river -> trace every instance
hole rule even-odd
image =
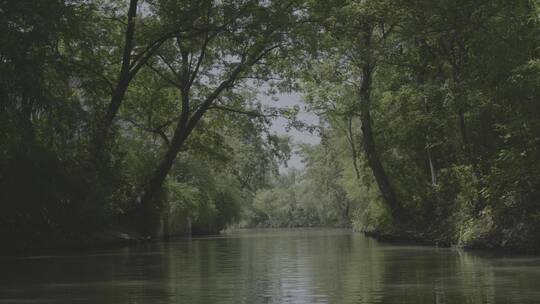
[[[279,303],[333,303],[337,304],[358,303],[409,303],[413,304],[434,303],[481,304],[540,303],[540,257],[500,257],[445,248],[383,244],[347,230],[331,229],[270,229],[266,230],[242,230],[225,235],[142,245],[135,247],[84,253],[11,259],[0,259],[0,303],[97,303],[102,304],[143,303],[230,304]]]

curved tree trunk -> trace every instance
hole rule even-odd
[[[100,154],[107,140],[109,130],[124,98],[132,77],[130,74],[130,69],[132,53],[134,44],[135,26],[135,21],[137,13],[138,0],[130,0],[127,18],[127,24],[124,36],[123,55],[122,54],[121,68],[105,115],[98,123],[98,127],[94,136],[92,153],[96,155],[96,156]]]
[[[384,202],[390,210],[393,218],[397,220],[403,217],[402,209],[397,199],[388,177],[376,150],[376,146],[372,128],[371,111],[371,86],[373,70],[373,66],[369,63],[365,63],[362,68],[362,81],[360,91],[360,112],[361,128],[363,136],[363,146],[368,162],[368,164],[372,171],[376,182],[381,193]]]
[[[354,169],[357,180],[360,180],[361,178],[360,170],[358,164],[358,152],[356,148],[356,145],[354,141],[354,135],[352,125],[352,120],[353,116],[351,115],[348,119],[346,134],[347,134],[347,139],[351,148],[353,164]]]
[[[174,162],[179,152],[182,148],[191,131],[187,129],[185,125],[181,125],[179,124],[176,130],[173,138],[168,148],[166,153],[151,176],[141,196],[141,206],[146,209],[151,208],[152,202],[157,195],[161,188],[165,179],[173,165]]]

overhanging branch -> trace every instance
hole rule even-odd
[[[213,109],[218,110],[236,113],[239,114],[246,115],[252,117],[256,117],[271,118],[282,117],[278,114],[274,113],[268,114],[255,111],[248,111],[240,109],[237,109],[219,105],[213,105],[208,108],[208,110],[209,110]]]

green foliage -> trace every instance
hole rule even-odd
[[[169,210],[167,211],[170,221],[177,217],[186,217],[191,220],[193,233],[198,234],[215,234],[235,223],[239,220],[242,204],[244,203],[241,196],[241,189],[238,181],[234,176],[219,174],[207,166],[207,164],[196,159],[190,159],[189,156],[184,156],[179,161],[174,170],[169,177],[165,186],[166,195],[165,197]]]
[[[538,98],[538,9],[532,1],[475,3],[464,1],[453,3],[442,1],[391,2],[387,1],[333,1],[326,3],[314,1],[311,14],[320,19],[319,53],[309,59],[310,69],[304,72],[302,80],[307,102],[323,121],[324,132],[332,137],[333,145],[355,154],[345,162],[334,159],[333,166],[345,178],[337,179],[338,185],[346,189],[350,198],[365,202],[352,216],[354,225],[362,229],[425,239],[444,244],[531,249],[537,249],[539,224],[538,219],[538,137],[539,125]],[[376,150],[405,215],[403,221],[391,220],[372,177],[372,168],[365,165],[366,153],[362,151],[363,131],[356,121],[365,109],[360,108],[361,88],[365,81],[361,68],[366,62],[375,66],[370,96],[370,114],[374,132]],[[355,176],[349,172],[356,166],[360,172]],[[340,139],[349,141],[349,145],[339,144]],[[320,149],[327,146],[324,139]],[[308,162],[317,158],[312,154]]]
[[[351,227],[351,215],[357,213],[363,204],[363,192],[357,196],[348,191],[344,185],[345,179],[340,167],[336,165],[336,161],[341,160],[346,163],[348,159],[342,160],[348,155],[342,155],[337,147],[331,145],[335,143],[328,143],[313,147],[304,145],[301,149],[306,161],[306,167],[301,173],[291,168],[287,174],[278,176],[271,188],[261,190],[256,194],[252,209],[248,215],[249,225],[254,226],[283,227],[309,227],[316,226]],[[371,219],[366,213],[366,220]]]
[[[295,171],[291,170],[288,175],[283,176],[279,176],[275,182],[275,186],[271,188],[258,191],[254,199],[252,209],[249,214],[248,222],[250,226],[269,227],[310,227],[323,225],[323,220],[316,207],[321,203],[310,199],[310,193],[305,193],[301,183],[296,183],[297,176]]]
[[[104,232],[119,230],[148,235],[173,234],[169,226],[192,226],[194,233],[215,233],[242,220],[249,225],[273,226],[353,226],[357,229],[408,234],[446,244],[534,249],[540,242],[540,84],[538,4],[531,0],[470,2],[465,0],[375,1],[340,0],[328,1],[189,1],[163,0],[140,2],[134,16],[128,17],[128,7],[137,1],[18,1],[0,1],[0,235],[20,250],[97,241]],[[299,108],[273,109],[264,107],[257,98],[259,85],[271,91],[301,89],[308,109],[319,116],[320,145],[300,147],[306,169],[278,176],[279,168],[292,154],[288,139],[267,131],[272,118],[279,115],[289,119],[294,127]]]
[[[270,74],[272,69],[260,67],[251,71],[250,67],[272,51],[266,49],[283,40],[282,31],[295,17],[277,2],[268,7],[256,1],[202,1],[155,1],[140,3],[133,19],[134,35],[129,38],[126,22],[130,1],[10,1],[0,3],[0,87],[0,235],[12,251],[26,251],[92,245],[106,241],[111,232],[119,231],[142,236],[189,233],[189,222],[196,233],[216,233],[239,220],[242,206],[251,204],[253,192],[268,183],[268,178],[289,155],[288,139],[275,136],[267,131],[270,119],[261,114],[263,110],[252,91],[238,88],[240,81],[236,77],[254,74],[258,77]],[[206,99],[234,111],[205,109],[191,128],[179,159],[172,158],[172,170],[156,198],[148,205],[141,204],[141,193],[171,145],[183,106],[184,86],[180,90],[169,77],[172,72],[185,73],[185,50],[190,57],[189,77],[193,87],[187,95],[192,99],[192,115]],[[116,97],[120,109],[113,113],[110,129],[103,130],[103,121]],[[167,221],[186,224],[184,230],[167,231]],[[126,79],[121,72],[128,58],[130,76]],[[124,85],[126,94],[116,94]],[[220,92],[216,90],[220,83],[224,84]],[[126,57],[125,48],[131,48]]]

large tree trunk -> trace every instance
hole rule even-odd
[[[183,76],[184,74],[183,85],[179,88],[182,96],[182,110],[180,118],[175,129],[173,137],[169,145],[166,153],[144,187],[140,200],[140,205],[144,212],[154,213],[157,206],[153,204],[168,174],[171,169],[178,154],[184,145],[185,142],[203,116],[213,103],[220,95],[224,91],[232,87],[234,83],[245,68],[250,67],[257,62],[266,54],[276,47],[275,46],[268,49],[259,50],[259,52],[250,56],[233,70],[227,79],[220,83],[197,108],[193,113],[190,104],[189,92],[193,79],[195,79],[195,74],[190,75],[188,71],[188,53],[182,53],[184,65]],[[201,54],[199,62],[204,58],[204,50]],[[203,48],[207,47],[205,42]]]
[[[177,155],[182,148],[186,140],[206,112],[212,104],[223,91],[230,88],[242,71],[246,65],[240,65],[234,69],[228,79],[224,81],[206,98],[197,111],[190,117],[189,85],[186,84],[183,90],[181,90],[182,100],[182,112],[174,133],[173,138],[164,157],[154,172],[144,190],[140,201],[143,208],[149,207],[157,195],[176,158]],[[249,64],[254,64],[255,60]]]
[[[401,211],[402,211],[388,177],[376,150],[376,146],[372,129],[371,111],[371,86],[373,70],[373,66],[369,63],[365,63],[362,68],[362,74],[363,74],[360,92],[360,112],[361,128],[363,135],[363,146],[368,162],[368,164],[372,171],[376,182],[381,193],[384,202],[389,208],[393,218],[397,220],[404,215]]]
[[[94,151],[92,151],[96,156],[100,154],[107,140],[110,128],[124,98],[126,92],[133,77],[133,75],[130,71],[132,60],[132,53],[134,44],[135,26],[135,21],[137,13],[138,0],[130,0],[128,12],[126,30],[124,36],[124,42],[122,59],[120,71],[105,115],[98,123],[98,127],[94,135],[93,147]]]
[[[431,179],[431,183],[433,187],[437,186],[437,180],[436,171],[434,163],[432,154],[431,147],[427,147],[427,153],[430,171]]]
[[[355,175],[358,181],[361,179],[360,170],[358,164],[358,152],[356,148],[356,145],[354,141],[354,135],[352,127],[352,120],[353,116],[351,115],[348,119],[347,129],[346,134],[347,132],[347,139],[351,148],[352,155],[353,165],[355,171]]]
[[[192,130],[187,125],[185,120],[180,119],[176,128],[170,144],[163,158],[151,176],[143,191],[140,202],[142,207],[147,210],[151,210],[153,201],[157,196],[164,182],[166,177],[171,169],[178,154],[182,148],[185,142]]]

